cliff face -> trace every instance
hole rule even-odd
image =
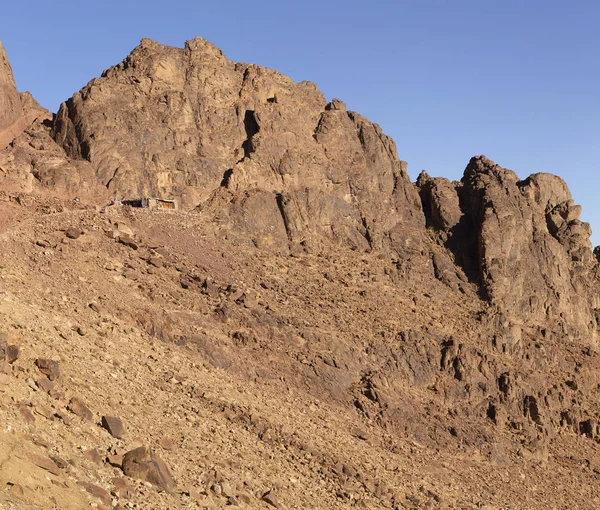
[[[15,133],[24,128],[19,121],[23,116],[23,111],[21,103],[20,95],[17,90],[12,70],[2,43],[0,41],[0,149],[4,148],[14,137]]]
[[[444,179],[433,179],[425,174],[419,176],[418,185],[429,224],[438,234],[438,239],[452,254],[457,263],[479,287],[481,296],[505,315],[507,320],[517,328],[536,328],[546,336],[555,335],[596,346],[598,326],[596,319],[598,283],[595,277],[597,265],[589,238],[591,230],[588,224],[580,221],[581,206],[575,206],[564,180],[549,174],[535,174],[521,181],[514,172],[502,168],[483,156],[471,160],[460,183],[450,183]]]
[[[145,39],[123,63],[110,69],[61,106],[56,120],[54,136],[72,158],[88,160],[109,192],[120,197],[147,195],[174,196],[180,198],[185,209],[202,205],[229,210],[228,202],[235,202],[233,222],[253,231],[257,244],[310,244],[313,233],[361,248],[407,242],[406,227],[423,230],[424,220],[416,191],[408,180],[405,164],[398,159],[394,143],[378,127],[356,113],[346,111],[345,104],[336,100],[328,104],[314,83],[296,83],[277,72],[257,66],[230,62],[219,50],[203,39],[194,39],[182,49],[168,48]],[[403,233],[396,232],[401,224]]]

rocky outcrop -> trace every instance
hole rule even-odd
[[[459,184],[421,173],[416,187],[409,182],[405,163],[398,159],[394,142],[375,124],[351,111],[337,98],[328,103],[313,83],[297,83],[271,69],[229,61],[217,48],[199,37],[180,48],[166,47],[146,39],[120,64],[108,70],[62,105],[54,124],[53,136],[73,160],[89,165],[110,194],[122,197],[148,195],[180,198],[185,209],[196,208],[232,233],[261,247],[280,252],[318,251],[323,243],[341,243],[360,250],[378,249],[410,263],[410,273],[433,274],[456,290],[469,280],[478,286],[481,296],[503,314],[510,330],[532,326],[595,345],[597,335],[595,285],[588,276],[596,263],[589,244],[590,227],[579,220],[579,208],[575,206],[564,182],[553,176],[538,173],[524,180],[483,157],[473,158]],[[426,226],[435,233],[433,246],[427,239]]]
[[[25,128],[25,124],[21,102],[20,95],[17,90],[12,70],[2,43],[0,41],[0,149],[4,148],[21,131]]]
[[[580,221],[581,207],[575,205],[564,181],[554,175],[537,173],[521,181],[513,171],[503,169],[483,156],[472,158],[460,183],[452,183],[442,178],[432,178],[422,172],[417,182],[428,223],[438,234],[438,239],[450,252],[457,263],[479,287],[481,296],[501,312],[512,330],[533,327],[547,335],[554,335],[596,346],[599,325],[596,320],[598,283],[594,276],[597,263],[593,255],[590,240],[591,230],[588,224]]]
[[[52,123],[52,114],[40,106],[28,92],[20,94],[17,90],[11,67],[4,49],[0,42],[0,190],[7,192],[33,193],[41,190],[45,193],[53,192],[75,196],[79,195],[93,197],[97,200],[101,195],[101,191],[96,185],[96,177],[90,166],[84,162],[75,162],[69,159],[62,148],[58,146],[50,136],[50,127]]]
[[[17,90],[12,70],[2,43],[0,41],[0,130],[4,130],[14,123],[22,114],[22,109],[20,100],[20,96]]]
[[[272,236],[295,245],[306,246],[323,237],[361,248],[392,246],[404,250],[416,249],[424,221],[418,197],[407,175],[406,164],[398,159],[394,143],[378,126],[349,111],[339,99],[328,103],[314,84],[306,82],[297,83],[275,71],[258,66],[231,62],[214,46],[201,38],[188,41],[183,49],[166,47],[146,39],[120,64],[105,72],[61,106],[54,127],[54,137],[72,159],[88,161],[110,193],[121,197],[151,195],[180,197],[184,209],[202,205],[204,210],[228,211],[233,225],[245,224],[256,244],[269,244]]]
[[[502,168],[483,157],[471,159],[463,179],[463,200],[477,237],[477,254],[482,290],[485,296],[507,314],[511,320],[522,325],[535,326],[566,338],[580,340],[596,346],[598,325],[595,318],[597,283],[590,275],[595,263],[589,238],[591,230],[588,224],[579,220],[581,208],[574,205],[571,195],[564,181],[553,175],[539,173],[520,181],[514,172]]]

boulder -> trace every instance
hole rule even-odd
[[[146,481],[159,488],[167,492],[173,492],[176,487],[175,483],[166,464],[160,458],[152,449],[142,446],[126,453],[123,458],[123,472],[130,477]]]

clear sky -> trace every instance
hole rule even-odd
[[[2,29],[0,36],[10,57],[19,88],[31,91],[41,104],[54,112],[65,99],[106,68],[121,61],[145,36],[167,45],[182,46],[185,40],[201,35],[221,48],[230,59],[270,66],[295,79],[315,81],[328,98],[338,97],[374,122],[395,139],[401,159],[407,160],[413,180],[423,168],[433,175],[459,179],[471,155],[484,154],[523,178],[534,172],[553,172],[567,181],[577,203],[583,204],[583,219],[595,226],[594,244],[600,244],[600,174],[596,171],[600,159],[599,128],[600,114],[600,2],[592,0],[381,0],[363,1],[222,0],[206,2],[198,0],[105,0],[97,2],[30,0],[26,3],[4,2],[0,11]]]

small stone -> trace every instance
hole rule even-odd
[[[236,301],[237,304],[242,305],[247,308],[255,308],[258,304],[258,294],[252,290],[248,290],[242,294]]]
[[[227,482],[223,482],[221,485],[221,494],[225,497],[230,497],[234,496],[234,492],[232,486]]]
[[[159,444],[164,450],[171,451],[175,448],[175,444],[170,438],[164,437],[159,440]]]
[[[50,248],[51,245],[49,241],[45,240],[37,240],[36,243],[36,245],[44,248]]]
[[[219,288],[213,281],[209,279],[205,279],[202,285],[202,292],[210,297],[215,298],[219,297]]]
[[[66,461],[60,457],[56,456],[50,456],[51,460],[61,469],[65,470],[70,468],[70,464]]]
[[[125,454],[123,461],[123,472],[128,476],[148,482],[155,486],[168,492],[174,492],[176,485],[167,466],[152,450],[146,447],[142,446]]]
[[[61,411],[57,411],[56,414],[56,416],[62,420],[65,425],[69,425],[70,424],[72,420],[71,419],[65,412]]]
[[[54,389],[54,383],[47,378],[45,377],[39,377],[35,382],[38,388],[39,388],[44,391],[44,392],[49,393]]]
[[[0,374],[4,374],[7,375],[12,373],[12,368],[8,361],[0,361]]]
[[[19,408],[19,413],[23,422],[28,424],[32,424],[35,423],[35,418],[33,414],[28,407],[24,406],[25,405],[20,405]]]
[[[102,427],[106,429],[112,436],[120,440],[125,433],[125,431],[123,424],[120,418],[116,417],[106,416],[102,416]]]
[[[246,505],[250,505],[253,499],[249,493],[243,491],[237,494],[237,499]]]
[[[123,273],[123,276],[127,279],[131,280],[136,281],[139,279],[139,274],[134,270],[128,270]]]
[[[163,260],[157,257],[152,257],[148,259],[148,263],[153,266],[157,268],[161,268],[165,265],[164,264]]]
[[[87,450],[84,454],[84,458],[96,464],[101,464],[102,462],[102,457],[98,450],[94,448]]]
[[[122,498],[127,499],[132,497],[134,493],[132,488],[125,479],[120,477],[112,478],[112,483],[114,487],[111,493],[118,498]]]
[[[77,483],[84,488],[88,493],[95,497],[99,499],[106,505],[110,505],[112,501],[110,493],[104,489],[94,484],[87,482],[83,482],[81,481]]]
[[[77,397],[73,397],[70,401],[68,406],[68,410],[80,417],[88,421],[93,421],[93,415],[89,408],[84,404],[82,400]]]
[[[57,476],[60,474],[60,469],[50,458],[41,456],[36,454],[30,454],[29,457],[32,462],[38,467],[51,473]]]
[[[122,469],[123,459],[123,455],[110,455],[107,457],[107,461],[111,466],[116,467]]]
[[[18,345],[9,345],[6,350],[6,361],[11,364],[15,362],[20,356],[21,351]]]
[[[117,239],[118,242],[133,249],[133,250],[137,250],[138,249],[138,245],[130,234],[121,233]]]
[[[80,336],[84,336],[86,335],[86,331],[83,327],[79,326],[78,326],[76,330],[77,332]]]
[[[60,376],[60,371],[58,362],[48,359],[40,358],[36,360],[36,364],[39,370],[45,375],[52,381],[56,380]]]
[[[9,491],[10,493],[19,497],[23,497],[24,495],[24,490],[22,486],[18,484],[12,484],[11,482]]]
[[[268,492],[264,493],[261,499],[267,503],[275,508],[279,508],[279,504],[276,495],[272,492],[274,491],[266,491]]]
[[[83,231],[77,228],[70,228],[65,231],[65,235],[70,239],[77,239],[83,235]]]
[[[43,405],[39,405],[34,408],[35,413],[45,418],[50,420],[52,419],[54,415],[54,411],[47,407]]]

